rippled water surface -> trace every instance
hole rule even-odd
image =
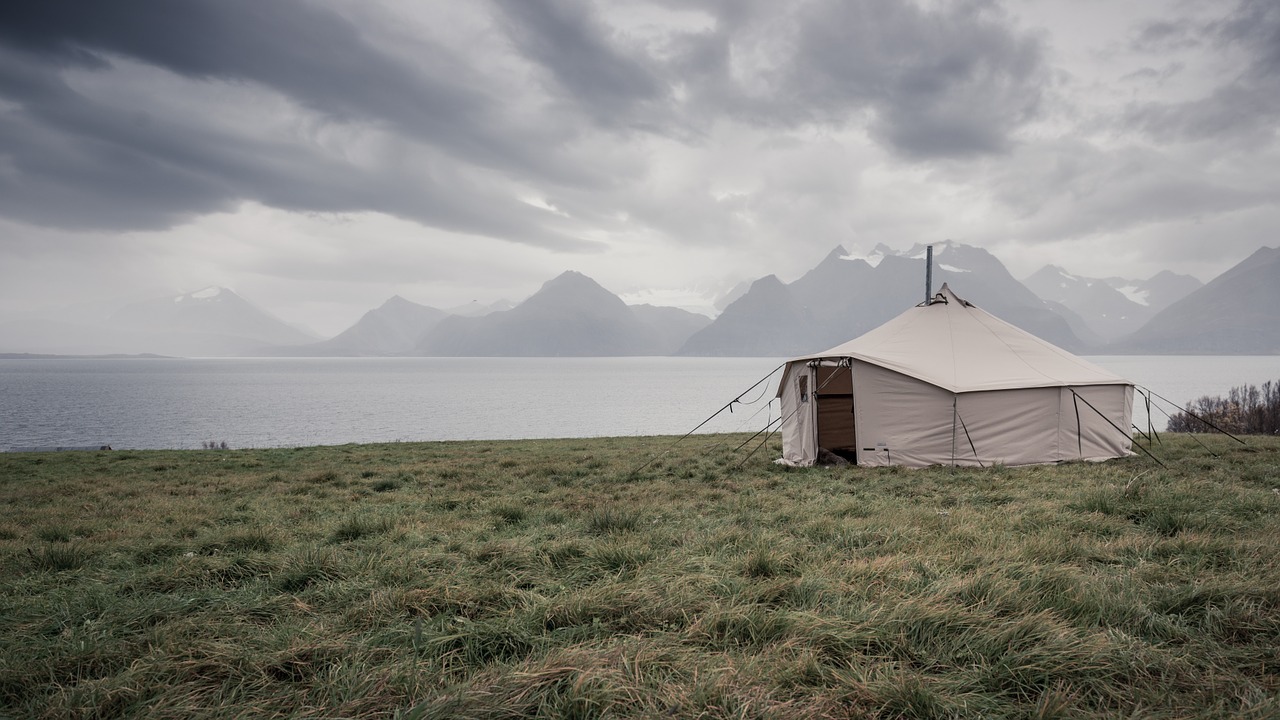
[[[116,448],[193,448],[205,441],[225,441],[232,447],[265,447],[360,442],[684,434],[780,364],[777,358],[350,358],[282,359],[108,359],[0,360],[0,447],[109,444]],[[1089,359],[1179,403],[1207,394],[1223,394],[1233,385],[1280,379],[1280,358],[1223,356],[1110,356]],[[776,405],[764,408],[775,386],[748,392],[744,401],[764,395],[757,404],[739,406],[705,426],[702,431],[757,430],[777,414]],[[1164,425],[1164,415],[1154,412],[1157,428]],[[1140,406],[1134,419],[1145,424]]]
[[[0,361],[0,447],[109,444],[116,448],[192,448],[210,440],[241,448],[393,441],[607,436],[684,433],[780,364],[770,359],[644,358],[390,358],[290,359],[73,359]],[[750,414],[737,411],[708,425],[704,430],[735,431]],[[767,409],[756,418],[760,427],[767,421]],[[762,385],[747,400],[766,392]],[[767,396],[750,410],[764,405]]]

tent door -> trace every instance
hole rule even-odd
[[[857,463],[857,443],[853,407],[853,397],[851,367],[846,366],[830,367],[822,366],[817,369],[816,387],[821,389],[815,393],[817,401],[817,428],[818,446]]]

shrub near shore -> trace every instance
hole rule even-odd
[[[177,451],[0,455],[0,716],[31,717],[974,717],[1273,717],[1280,713],[1280,519],[1280,439],[1251,437],[1246,447],[1219,437],[1169,437],[1156,449],[1167,470],[1140,456],[1099,464],[954,470],[787,469],[769,464],[766,450],[737,471],[736,438],[696,436],[636,475],[629,472],[671,438],[400,444],[219,452]]]

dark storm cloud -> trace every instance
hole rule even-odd
[[[843,126],[866,122],[873,138],[899,155],[919,159],[999,153],[1008,147],[1012,133],[1038,113],[1042,88],[1049,78],[1038,36],[1016,33],[988,3],[950,3],[930,11],[911,4],[854,0],[849,2],[757,3],[750,13],[738,2],[707,5],[719,20],[715,31],[687,38],[681,71],[699,81],[700,100],[731,117],[786,127],[813,123]],[[743,65],[741,58],[757,58],[755,63]]]
[[[85,229],[164,229],[197,214],[222,210],[245,198],[292,210],[356,211],[373,210],[409,218],[443,229],[486,235],[560,249],[587,249],[590,245],[541,229],[534,209],[459,178],[445,162],[434,172],[399,173],[384,167],[374,173],[302,146],[219,132],[94,103],[65,85],[55,74],[0,49],[0,90],[24,83],[40,87],[39,97],[26,112],[0,114],[0,157],[14,172],[0,172],[0,214],[39,225]]]
[[[373,120],[391,124],[404,133],[424,139],[481,165],[506,168],[534,162],[525,145],[503,139],[499,102],[480,91],[478,79],[466,77],[465,64],[429,62],[447,58],[447,52],[424,41],[417,51],[424,54],[424,66],[440,65],[449,69],[434,75],[403,65],[372,46],[350,22],[313,4],[286,0],[119,0],[107,3],[83,3],[72,0],[45,0],[0,4],[0,40],[63,63],[94,63],[93,53],[109,53],[131,57],[191,78],[245,80],[263,84],[337,120]]]
[[[802,103],[817,108],[834,99],[852,107],[866,101],[875,113],[870,132],[903,155],[917,157],[954,156],[1003,151],[1012,132],[1036,114],[1045,77],[1038,41],[1030,37],[1018,37],[979,4],[960,3],[929,13],[907,3],[866,3],[817,5],[802,20],[799,44],[788,82],[801,90]]]
[[[1246,74],[1258,81],[1270,80],[1274,82],[1280,72],[1280,6],[1272,0],[1243,0],[1234,13],[1224,20],[1209,26],[1214,38],[1222,46],[1241,46],[1253,56]]]
[[[1280,120],[1280,4],[1270,0],[1242,0],[1224,19],[1208,22],[1187,20],[1179,23],[1163,21],[1149,25],[1139,33],[1135,49],[1160,53],[1172,46],[1210,45],[1222,55],[1243,57],[1242,68],[1202,98],[1179,103],[1149,103],[1136,106],[1128,113],[1127,122],[1165,141],[1188,140],[1218,140],[1249,150],[1271,141],[1275,126]]]
[[[84,229],[165,228],[191,214],[223,209],[231,196],[226,187],[202,168],[194,171],[165,153],[165,139],[131,119],[91,105],[69,88],[54,71],[0,45],[0,97],[18,98],[28,110],[0,114],[0,169],[0,199],[0,214],[36,224]],[[189,156],[195,148],[184,142],[181,151]],[[149,136],[139,143],[140,134]]]
[[[655,53],[646,54],[607,27],[585,4],[554,0],[498,0],[512,44],[553,78],[557,88],[603,126],[644,126],[680,137],[698,137],[723,119],[781,128],[818,124],[840,126],[869,122],[872,137],[898,154],[915,158],[948,157],[1000,152],[1007,148],[1011,133],[1036,115],[1047,74],[1038,37],[1014,32],[989,3],[958,3],[928,12],[910,3],[885,3],[872,0],[796,3],[710,1],[686,5],[706,11],[715,20],[713,29],[677,32]],[[690,97],[685,105],[674,99],[674,85],[683,85]]]
[[[596,123],[605,126],[632,126],[646,123],[645,117],[668,93],[658,64],[636,49],[628,50],[612,40],[612,33],[590,5],[563,0],[494,0],[501,12],[502,24],[519,53],[548,71],[553,93],[567,98],[590,114]]]
[[[491,11],[518,57],[533,64],[543,92],[519,115],[510,77],[498,84],[480,52],[468,57],[424,37],[414,37],[413,65],[389,53],[359,26],[318,4],[289,0],[119,0],[111,3],[46,0],[0,4],[0,101],[10,105],[0,117],[0,213],[28,222],[69,228],[160,229],[249,199],[293,210],[386,212],[434,227],[562,249],[591,248],[551,226],[547,215],[511,197],[510,184],[599,196],[623,191],[644,167],[624,157],[583,159],[576,142],[599,129],[609,134],[645,133],[695,143],[723,119],[777,128],[867,123],[872,137],[902,156],[925,158],[999,152],[1016,129],[1036,111],[1043,72],[1037,41],[1009,30],[984,4],[966,3],[928,12],[909,4],[862,1],[791,4],[711,1],[698,6],[715,20],[712,30],[675,30],[647,45],[614,28],[590,4],[565,0],[496,0]],[[244,124],[230,127],[117,106],[68,82],[68,73],[108,76],[154,67],[186,79],[186,92],[201,93],[204,83],[236,83],[280,95],[325,123],[368,128],[394,138],[407,138],[419,167],[367,166],[301,140]],[[474,179],[486,172],[509,184],[502,191]]]
[[[1189,24],[1165,20],[1161,20],[1147,24],[1138,30],[1131,44],[1134,49],[1143,52],[1166,52],[1171,50],[1186,49],[1201,45],[1203,41]]]
[[[448,230],[481,234],[559,249],[589,249],[592,244],[561,235],[543,224],[539,212],[510,197],[472,184],[459,169],[474,167],[578,182],[585,176],[549,152],[556,139],[525,125],[518,134],[503,126],[497,101],[464,84],[464,77],[442,79],[410,70],[369,46],[349,23],[310,4],[277,2],[130,0],[118,3],[5,3],[0,8],[0,97],[19,107],[0,116],[0,213],[32,223],[72,228],[157,229],[249,199],[287,209],[337,211],[379,210]],[[68,86],[61,72],[68,68],[108,70],[117,57],[128,57],[197,80],[249,81],[279,92],[334,122],[366,122],[416,139],[431,149],[431,164],[408,173],[385,167],[370,170],[297,143],[254,134],[221,133],[189,124],[157,122],[141,108],[129,113],[94,100]]]

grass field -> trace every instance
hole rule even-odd
[[[773,447],[736,470],[738,437],[693,437],[640,473],[630,472],[671,438],[401,444],[242,451],[163,451],[0,455],[0,716],[66,718],[165,717],[909,717],[1279,717],[1280,700],[1280,438],[1249,438],[1245,447],[1221,437],[1163,437],[1164,470],[1142,456],[1100,464],[978,469],[790,469],[772,465]]]

